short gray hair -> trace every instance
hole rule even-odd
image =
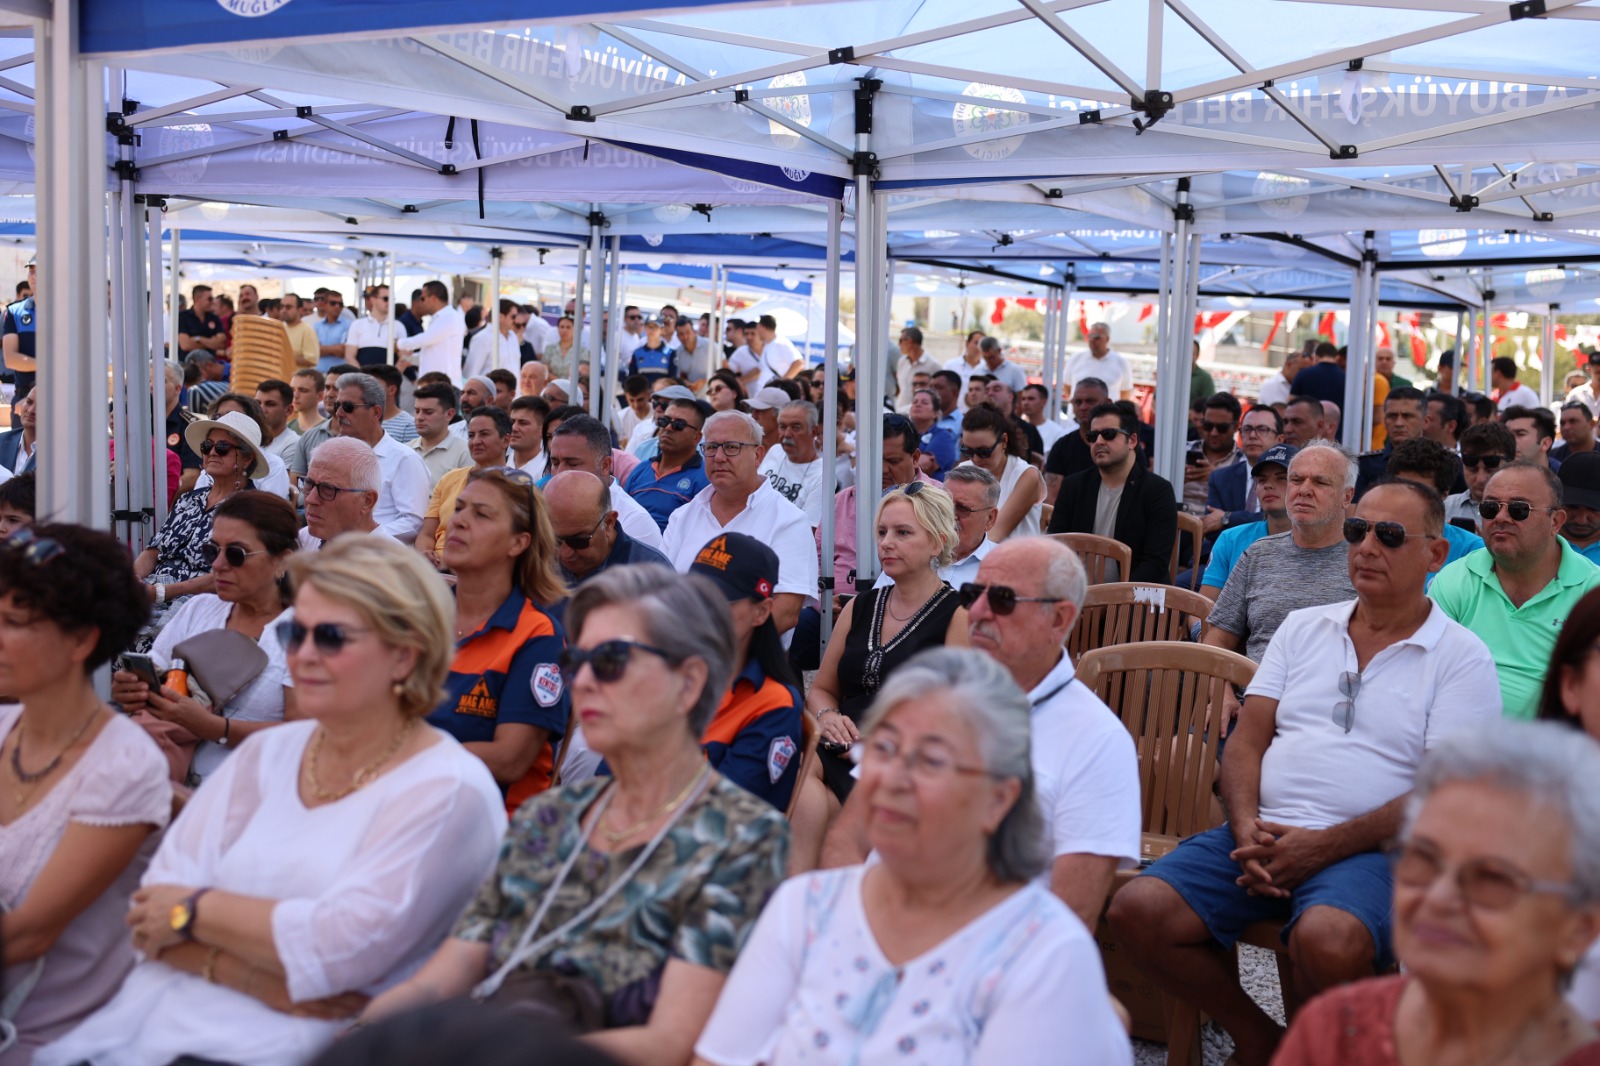
[[[165,375],[168,382],[182,386],[184,378],[184,371],[182,366],[176,362],[170,359],[163,359]]]
[[[807,431],[815,429],[819,421],[817,407],[809,401],[801,400],[794,400],[782,406],[781,412],[797,411],[805,416]]]
[[[641,625],[644,641],[662,650],[674,665],[695,657],[705,662],[708,669],[706,683],[690,709],[686,726],[697,743],[730,685],[736,665],[736,647],[732,620],[726,597],[705,577],[680,573],[660,564],[637,564],[609,568],[585,581],[574,592],[565,616],[569,645],[579,639],[588,613],[606,606],[625,605]]]
[[[862,720],[862,734],[871,733],[894,707],[939,695],[947,696],[958,715],[972,728],[978,739],[979,755],[987,772],[999,778],[1016,778],[1022,783],[1018,798],[987,843],[986,860],[992,874],[1005,883],[1026,883],[1045,869],[1049,861],[1046,823],[1038,807],[1030,747],[1030,703],[1009,672],[989,655],[968,648],[936,647],[915,655],[888,677]]]
[[[310,457],[310,463],[322,462],[338,464],[346,470],[351,484],[341,487],[362,491],[381,493],[382,487],[381,464],[373,448],[364,441],[350,437],[330,437],[317,446]]]
[[[1581,908],[1600,904],[1600,791],[1593,786],[1600,777],[1600,745],[1562,724],[1551,722],[1524,722],[1500,719],[1449,735],[1423,758],[1408,804],[1401,838],[1408,838],[1423,806],[1432,794],[1448,784],[1479,783],[1520,793],[1553,811],[1569,825],[1573,892],[1569,902]]]
[[[980,351],[997,351],[1001,350],[1001,344],[996,337],[986,336],[979,342]]]
[[[386,407],[387,395],[385,387],[375,376],[357,372],[341,374],[337,380],[337,388],[341,391],[348,388],[356,388],[360,391],[363,403],[377,408],[381,411]]]
[[[751,443],[758,446],[763,442],[765,431],[753,416],[744,412],[731,410],[716,413],[706,420],[703,429],[704,435],[708,436],[713,427],[724,423],[737,421],[746,428]]]
[[[1303,446],[1291,462],[1292,467],[1307,455],[1325,451],[1333,453],[1343,461],[1345,472],[1344,489],[1354,489],[1358,479],[1359,465],[1355,456],[1340,444],[1324,440],[1314,440]]]
[[[1049,551],[1049,561],[1040,586],[1040,595],[1049,598],[1057,598],[1072,602],[1077,614],[1081,615],[1087,592],[1088,582],[1086,571],[1076,552],[1066,545],[1057,541],[1050,541],[1051,547],[1061,549]]]
[[[981,485],[984,490],[986,504],[991,507],[999,506],[1001,494],[1000,481],[986,470],[975,465],[963,464],[952,468],[946,475],[945,481],[947,486],[950,482],[961,482]]]

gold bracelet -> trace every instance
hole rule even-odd
[[[216,984],[215,967],[221,952],[221,948],[213,946],[210,950],[202,970],[201,976],[207,983]]]

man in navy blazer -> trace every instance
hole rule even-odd
[[[1261,520],[1260,508],[1250,492],[1250,472],[1267,449],[1281,442],[1283,425],[1281,414],[1270,406],[1257,406],[1242,417],[1240,429],[1240,448],[1247,461],[1222,468],[1211,475],[1208,486],[1206,534],[1212,534],[1239,524]]]
[[[37,456],[36,449],[37,400],[38,393],[37,386],[17,403],[17,413],[20,427],[0,433],[0,465],[12,475],[35,471]],[[19,465],[18,456],[26,453],[26,459]]]

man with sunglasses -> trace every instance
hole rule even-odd
[[[784,566],[774,593],[773,620],[781,634],[793,628],[806,601],[816,597],[818,589],[817,552],[813,532],[804,512],[777,493],[759,471],[761,434],[759,424],[748,414],[727,410],[714,415],[704,423],[705,470],[709,485],[671,513],[664,532],[668,556],[680,572],[687,572],[703,545],[724,532],[743,532],[773,547]]]
[[[382,484],[373,517],[387,533],[407,544],[414,542],[422,525],[430,494],[427,469],[417,451],[397,441],[385,432],[382,419],[386,399],[384,387],[375,377],[359,372],[343,374],[338,380],[338,399],[330,414],[340,437],[352,437],[369,445],[377,455],[382,472]]]
[[[553,476],[543,490],[555,538],[557,564],[563,578],[569,586],[575,587],[591,577],[613,566],[640,563],[671,565],[666,556],[659,551],[630,537],[620,524],[614,500],[625,494],[607,485],[591,473],[568,469]]]
[[[1466,488],[1445,498],[1446,521],[1475,532],[1479,527],[1479,505],[1488,482],[1495,472],[1516,458],[1516,441],[1504,426],[1493,420],[1469,425],[1460,436],[1459,452]]]
[[[1093,461],[1087,437],[1090,411],[1109,401],[1109,391],[1105,383],[1096,377],[1081,379],[1073,388],[1069,400],[1072,416],[1066,427],[1066,431],[1048,451],[1044,468],[1046,487],[1046,502],[1056,503],[1062,481],[1066,478],[1093,467]]]
[[[1184,475],[1183,503],[1192,514],[1206,514],[1210,478],[1216,474],[1246,462],[1246,455],[1237,445],[1235,435],[1241,421],[1242,405],[1230,393],[1217,393],[1203,399],[1199,439],[1188,445]],[[1212,533],[1221,528],[1222,513],[1207,516],[1207,532]]]
[[[1397,834],[1424,753],[1453,732],[1479,727],[1496,716],[1493,664],[1483,641],[1424,597],[1424,579],[1444,562],[1442,501],[1428,486],[1405,482],[1376,485],[1338,525],[1354,599],[1296,610],[1279,627],[1249,687],[1245,706],[1222,757],[1220,788],[1228,824],[1190,837],[1114,896],[1108,914],[1110,927],[1144,972],[1166,992],[1209,1013],[1232,1037],[1241,1066],[1265,1066],[1284,1031],[1242,988],[1231,948],[1249,924],[1287,919],[1284,938],[1295,963],[1293,990],[1305,996],[1385,971],[1392,965],[1392,874],[1383,846]]]
[[[1090,411],[1087,433],[1094,467],[1065,479],[1047,531],[1051,534],[1076,532],[1114,538],[1132,549],[1131,572],[1114,576],[1111,580],[1165,583],[1177,524],[1174,487],[1137,461],[1138,420],[1131,412],[1107,402]]]
[[[639,463],[629,475],[624,486],[626,492],[647,511],[661,530],[666,530],[671,515],[709,486],[705,463],[698,451],[706,416],[698,400],[673,399],[656,421],[658,452],[655,458]]]
[[[1487,482],[1479,508],[1485,547],[1442,570],[1427,592],[1447,614],[1481,636],[1493,652],[1505,716],[1526,719],[1535,715],[1556,638],[1579,598],[1600,584],[1600,569],[1559,535],[1567,520],[1562,482],[1546,467],[1520,460],[1501,468]]]
[[[644,418],[640,419],[626,438],[619,436],[623,449],[643,459],[653,457],[658,451],[657,433],[659,429],[656,421],[666,414],[669,406],[676,401],[695,402],[697,398],[692,391],[674,377],[660,377],[647,385],[647,398]]]
[[[628,494],[613,474],[613,456],[609,430],[598,420],[586,415],[578,415],[563,420],[551,435],[548,446],[548,473],[554,475],[568,471],[584,471],[596,477],[611,490],[611,507],[618,514],[618,526],[634,540],[664,554],[665,546],[660,529],[651,514]]]

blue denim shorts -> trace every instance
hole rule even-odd
[[[1393,914],[1392,869],[1388,858],[1377,851],[1360,854],[1333,864],[1304,881],[1287,900],[1253,896],[1234,882],[1243,871],[1229,856],[1236,845],[1231,829],[1225,826],[1186,837],[1173,852],[1155,863],[1144,872],[1169,884],[1201,919],[1213,937],[1225,947],[1232,947],[1247,926],[1258,921],[1287,920],[1282,935],[1285,941],[1301,914],[1311,906],[1330,906],[1354,916],[1364,924],[1375,946],[1374,970],[1383,973],[1393,966],[1391,935]]]

